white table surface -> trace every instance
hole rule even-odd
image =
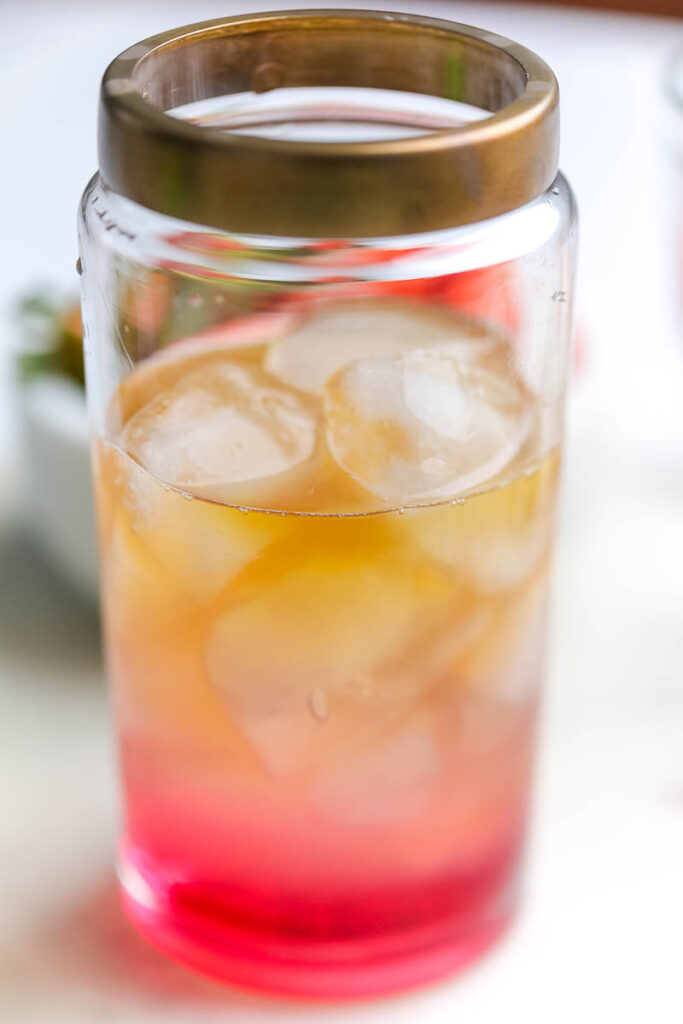
[[[456,980],[408,997],[340,1008],[279,1004],[222,989],[166,962],[131,933],[117,909],[111,866],[116,816],[115,776],[95,617],[65,592],[20,538],[16,512],[17,454],[8,383],[9,302],[18,290],[42,279],[74,284],[74,212],[81,187],[95,165],[95,114],[98,77],[110,57],[125,45],[157,30],[256,3],[34,3],[0,4],[0,95],[2,99],[0,298],[2,317],[0,396],[0,1019],[17,1024],[219,1022],[435,1022],[561,1024],[565,1021],[682,1021],[681,945],[683,937],[683,351],[668,310],[667,277],[659,170],[657,74],[663,53],[683,34],[683,23],[482,3],[413,3],[511,35],[540,52],[557,70],[563,93],[563,165],[576,189],[582,210],[581,311],[589,343],[586,369],[571,402],[551,660],[525,911],[510,936],[476,968]]]

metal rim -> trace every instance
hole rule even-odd
[[[174,217],[237,233],[329,237],[364,237],[415,233],[470,223],[510,211],[538,197],[552,182],[558,170],[559,120],[557,82],[550,68],[531,51],[495,34],[445,20],[387,12],[308,10],[239,16],[192,25],[154,36],[127,49],[111,63],[102,80],[99,119],[99,158],[102,177],[113,190],[149,208]],[[491,110],[491,116],[465,126],[415,137],[369,142],[301,142],[261,138],[193,125],[165,113],[169,106],[246,87],[261,93],[285,84],[317,84],[315,74],[339,84],[392,88],[398,81],[414,91],[460,99]]]

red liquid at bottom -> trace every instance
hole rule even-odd
[[[418,986],[457,972],[482,954],[496,940],[511,920],[514,904],[516,852],[508,850],[476,871],[409,888],[383,888],[339,894],[282,897],[274,907],[267,894],[209,882],[170,880],[165,871],[155,875],[153,866],[142,867],[133,847],[124,843],[119,870],[124,909],[135,926],[154,946],[181,963],[207,975],[240,986],[289,996],[331,999],[378,996]]]

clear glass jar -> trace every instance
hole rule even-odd
[[[80,223],[86,359],[101,551],[104,632],[118,727],[125,812],[119,870],[124,906],[139,929],[168,954],[213,975],[264,989],[327,996],[379,993],[420,983],[461,967],[495,940],[514,912],[526,821],[538,692],[543,672],[546,600],[571,323],[575,211],[569,187],[557,171],[557,87],[551,71],[535,55],[493,34],[426,18],[345,11],[251,16],[194,26],[137,44],[112,63],[102,83],[99,171],[84,192]]]

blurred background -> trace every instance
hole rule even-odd
[[[576,366],[568,413],[568,439],[556,574],[553,634],[525,912],[509,938],[473,972],[431,991],[374,1006],[302,1010],[227,993],[166,963],[130,933],[117,911],[111,867],[116,821],[114,766],[98,637],[84,408],[78,377],[78,316],[67,304],[77,293],[75,220],[80,193],[96,166],[96,113],[99,78],[112,56],[136,40],[177,24],[278,5],[247,0],[41,2],[0,0],[0,71],[4,148],[0,174],[0,662],[0,1018],[20,1022],[319,1021],[452,1021],[489,1024],[518,1009],[531,1022],[610,1019],[680,1021],[683,1003],[680,991],[680,923],[683,918],[683,327],[683,71],[683,0],[643,3],[615,0],[570,6],[426,0],[333,4],[430,13],[491,28],[535,50],[553,65],[562,93],[562,167],[576,191],[581,217]]]

